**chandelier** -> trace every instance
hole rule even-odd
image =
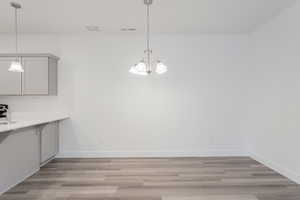
[[[140,75],[144,75],[144,76],[152,74],[152,73],[154,69],[157,74],[165,74],[163,73],[167,72],[167,66],[166,66],[159,60],[152,60],[152,51],[150,47],[150,6],[152,5],[153,1],[154,0],[144,0],[144,4],[146,5],[147,11],[147,23],[146,21],[147,27],[146,35],[147,41],[147,46],[145,51],[144,52],[145,55],[138,64],[135,65],[130,68],[129,72],[133,74]]]

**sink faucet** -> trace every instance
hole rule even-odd
[[[9,109],[8,105],[4,104],[0,104],[0,119],[3,119],[8,122],[10,121],[10,115],[9,117],[10,112],[9,114]]]

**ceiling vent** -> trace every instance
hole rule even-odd
[[[122,28],[119,30],[124,31],[136,31],[138,29],[134,28]]]
[[[100,30],[101,29],[97,26],[87,26],[85,27],[88,31],[95,32],[99,32]]]

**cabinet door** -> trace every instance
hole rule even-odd
[[[11,64],[11,62],[15,60],[15,58],[1,57],[0,60],[0,95],[21,95],[21,81],[22,73],[11,72],[7,71]]]
[[[1,166],[0,175],[0,194],[6,191],[13,186],[19,183],[30,175],[38,171],[40,165],[39,160],[39,141],[36,128],[28,128],[15,131],[8,135],[0,134],[0,168]]]
[[[43,128],[41,135],[41,164],[47,161],[53,157],[58,153],[59,138],[58,127],[58,123],[56,122],[48,124]]]
[[[33,57],[23,57],[22,62],[23,60],[23,65],[24,69],[23,78],[22,90],[23,95],[47,95],[48,93],[48,87],[49,83],[48,74],[48,58],[46,57],[35,58]]]

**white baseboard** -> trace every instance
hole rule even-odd
[[[39,168],[37,169],[25,176],[16,183],[12,185],[11,185],[4,189],[0,191],[0,196],[11,189],[18,185],[20,183],[24,181],[28,178],[35,174],[36,173],[41,169]]]
[[[98,158],[119,157],[197,157],[220,156],[247,156],[247,155],[243,150],[239,149],[204,149],[206,150],[192,151],[64,151],[60,152],[57,156],[57,158]]]
[[[255,160],[261,163],[279,173],[293,181],[299,184],[300,184],[300,175],[293,171],[288,169],[285,167],[275,162],[270,160],[271,159],[266,159],[265,157],[261,156],[256,153],[249,153],[250,157]]]

